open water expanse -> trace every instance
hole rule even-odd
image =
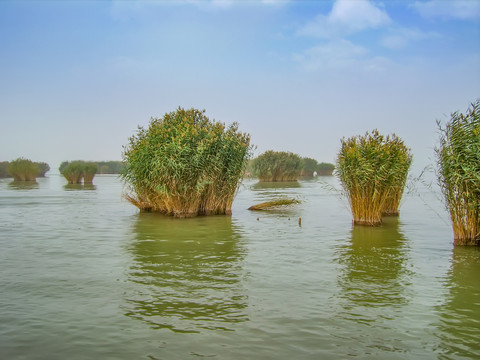
[[[12,183],[11,179],[0,179],[0,359],[225,359],[480,359],[480,250],[472,247],[453,248],[453,235],[446,211],[434,191],[427,189],[405,196],[400,217],[386,219],[383,226],[375,228],[353,227],[347,204],[327,186],[338,186],[333,176],[268,187],[247,179],[241,187],[234,203],[232,216],[199,217],[191,219],[173,219],[156,214],[140,213],[122,198],[122,185],[116,176],[95,176],[93,187],[65,186],[66,181],[58,175],[51,175],[34,185],[23,186]],[[295,197],[303,202],[284,211],[250,212],[247,207],[279,196]]]

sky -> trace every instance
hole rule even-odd
[[[255,0],[89,1],[2,1],[0,5],[0,161],[10,161],[20,157],[49,163],[54,173],[62,161],[81,160],[121,160],[123,147],[139,126],[147,127],[151,117],[159,118],[179,107],[205,109],[209,118],[229,124],[238,121],[240,130],[249,133],[257,155],[267,150],[289,151],[324,162],[334,163],[342,139],[376,129],[385,134],[397,133],[413,151],[415,172],[435,163],[434,149],[438,141],[437,120],[445,122],[454,111],[465,112],[470,104],[480,97],[480,0],[374,1],[370,0],[302,1]]]

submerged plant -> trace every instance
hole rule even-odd
[[[302,160],[299,155],[289,152],[277,152],[269,150],[254,159],[253,168],[255,175],[263,182],[297,181],[302,168]]]
[[[125,166],[122,178],[130,188],[130,193],[124,196],[142,211],[154,211],[178,217],[189,217],[197,215],[230,214],[234,196],[244,172],[251,151],[249,134],[238,132],[238,126],[236,122],[227,128],[223,123],[208,120],[204,110],[178,108],[175,112],[166,113],[161,119],[152,118],[147,129],[139,127],[137,134],[131,137],[128,145],[124,149],[123,158]]]
[[[451,114],[451,120],[443,126],[437,121],[440,132],[440,146],[436,149],[438,169],[438,180],[452,221],[455,245],[480,245],[480,98],[475,103],[471,105],[465,114],[457,112]]]
[[[354,224],[375,226],[382,224],[382,214],[397,212],[399,204],[412,158],[410,151],[396,135],[385,137],[375,130],[370,133],[367,132],[364,136],[357,136],[341,140],[341,148],[337,156],[337,162],[335,171],[349,200]]]
[[[19,158],[10,162],[8,165],[7,170],[9,174],[13,177],[15,181],[36,181],[36,177],[37,177],[39,173],[39,169],[37,164],[27,159]]]

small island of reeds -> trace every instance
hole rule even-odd
[[[451,114],[450,121],[443,126],[437,121],[440,132],[440,146],[436,149],[438,169],[438,180],[452,221],[455,245],[480,245],[480,99],[477,99],[464,114],[457,112]]]
[[[19,158],[10,162],[7,166],[7,170],[10,175],[14,178],[14,181],[36,181],[37,176],[39,175],[40,171],[38,164],[27,159]]]
[[[302,158],[298,155],[291,152],[278,152],[269,150],[255,158],[252,164],[253,174],[262,182],[286,182],[297,181],[302,169]]]
[[[312,178],[316,175],[321,176],[329,176],[333,175],[334,165],[329,163],[321,162],[323,163],[318,163],[318,161],[312,158],[304,157],[302,159],[302,163],[301,168],[300,177],[305,178]]]
[[[224,123],[212,121],[205,115],[205,110],[190,109],[186,110],[180,107],[175,111],[167,113],[161,118],[152,118],[147,129],[139,127],[137,133],[129,139],[129,143],[124,149],[123,158],[125,166],[122,177],[129,190],[125,197],[142,211],[153,211],[177,217],[190,217],[198,215],[230,214],[234,197],[244,173],[251,151],[249,134],[239,132],[237,122],[227,127]]]
[[[410,151],[399,137],[394,134],[385,137],[375,130],[370,133],[367,132],[364,136],[356,136],[341,140],[341,148],[338,154],[335,172],[339,179],[349,201],[353,217],[353,224],[376,226],[382,224],[382,215],[398,215],[398,209],[405,185],[412,158]]]
[[[84,184],[93,184],[93,179],[97,171],[98,165],[94,162],[89,162],[78,160],[70,162],[62,162],[59,168],[60,173],[65,177],[69,184],[78,184],[82,183],[82,179]]]
[[[15,181],[36,181],[36,177],[45,177],[46,173],[50,170],[50,166],[44,162],[32,162],[31,160],[20,158],[10,162],[6,161],[0,162],[0,178],[4,178],[13,177]]]

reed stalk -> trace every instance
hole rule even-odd
[[[125,165],[122,177],[128,188],[125,198],[142,211],[154,211],[177,217],[189,217],[200,215],[231,214],[231,206],[251,152],[249,135],[238,131],[236,122],[227,128],[223,123],[208,120],[203,110],[177,108],[176,112],[166,113],[162,119],[152,118],[148,129],[139,128],[136,134],[129,139],[129,144],[124,148],[123,157]]]
[[[465,114],[457,112],[451,114],[450,120],[443,126],[437,121],[440,133],[440,146],[436,148],[438,171],[438,179],[446,205],[451,217],[453,229],[455,245],[480,245],[480,98],[467,109]]]

